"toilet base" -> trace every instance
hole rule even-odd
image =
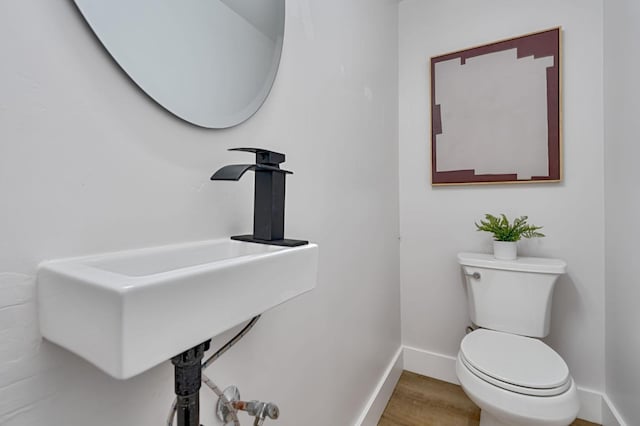
[[[515,423],[512,421],[505,421],[495,416],[489,412],[485,410],[481,410],[481,414],[480,419],[479,426],[538,426],[544,424],[537,421],[526,421]],[[570,424],[566,424],[566,426],[570,426]]]
[[[572,379],[571,388],[560,395],[545,397],[535,397],[507,391],[484,381],[466,368],[459,355],[456,364],[456,374],[464,391],[469,397],[481,410],[481,426],[568,426],[573,422],[579,410],[579,401],[575,384]]]
[[[494,416],[490,413],[485,410],[481,410],[481,413],[479,426],[514,426],[510,423],[507,423],[501,420]]]

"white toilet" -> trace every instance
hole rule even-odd
[[[475,253],[459,253],[458,258],[466,278],[468,302],[472,322],[480,328],[466,335],[461,343],[456,365],[457,376],[465,392],[481,409],[480,426],[568,426],[575,419],[579,409],[579,402],[575,384],[564,361],[554,350],[538,339],[547,336],[549,329],[552,295],[555,282],[566,270],[566,262],[554,259],[520,257],[515,260],[496,260],[492,255]]]

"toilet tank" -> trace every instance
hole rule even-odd
[[[566,272],[566,262],[559,259],[520,257],[515,260],[497,260],[491,254],[471,253],[458,253],[458,259],[466,280],[469,312],[472,322],[479,327],[520,335],[540,338],[548,335],[549,331],[553,289],[558,277]]]

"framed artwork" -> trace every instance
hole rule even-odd
[[[559,182],[562,178],[561,119],[561,28],[555,28],[431,58],[431,143],[432,185]]]

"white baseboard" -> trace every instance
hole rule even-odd
[[[403,347],[401,346],[395,354],[376,387],[355,424],[355,426],[376,426],[390,398],[403,370]]]
[[[414,347],[404,346],[404,369],[411,372],[455,384],[459,384],[455,370],[456,357],[446,355],[415,348]]]
[[[606,394],[602,398],[602,426],[627,426],[625,422],[620,414],[615,407]]]
[[[437,353],[407,346],[404,346],[404,369],[415,373],[434,378],[451,383],[459,384],[455,371],[456,357]],[[581,407],[578,416],[581,419],[600,424],[602,424],[603,414],[602,408],[604,399],[601,393],[584,388],[578,387],[578,395],[581,403]],[[613,426],[625,426],[622,424],[616,425],[612,423]]]
[[[578,418],[599,424],[602,424],[602,414],[603,396],[600,392],[584,388],[578,386],[577,389],[580,402],[580,409],[578,413]]]

